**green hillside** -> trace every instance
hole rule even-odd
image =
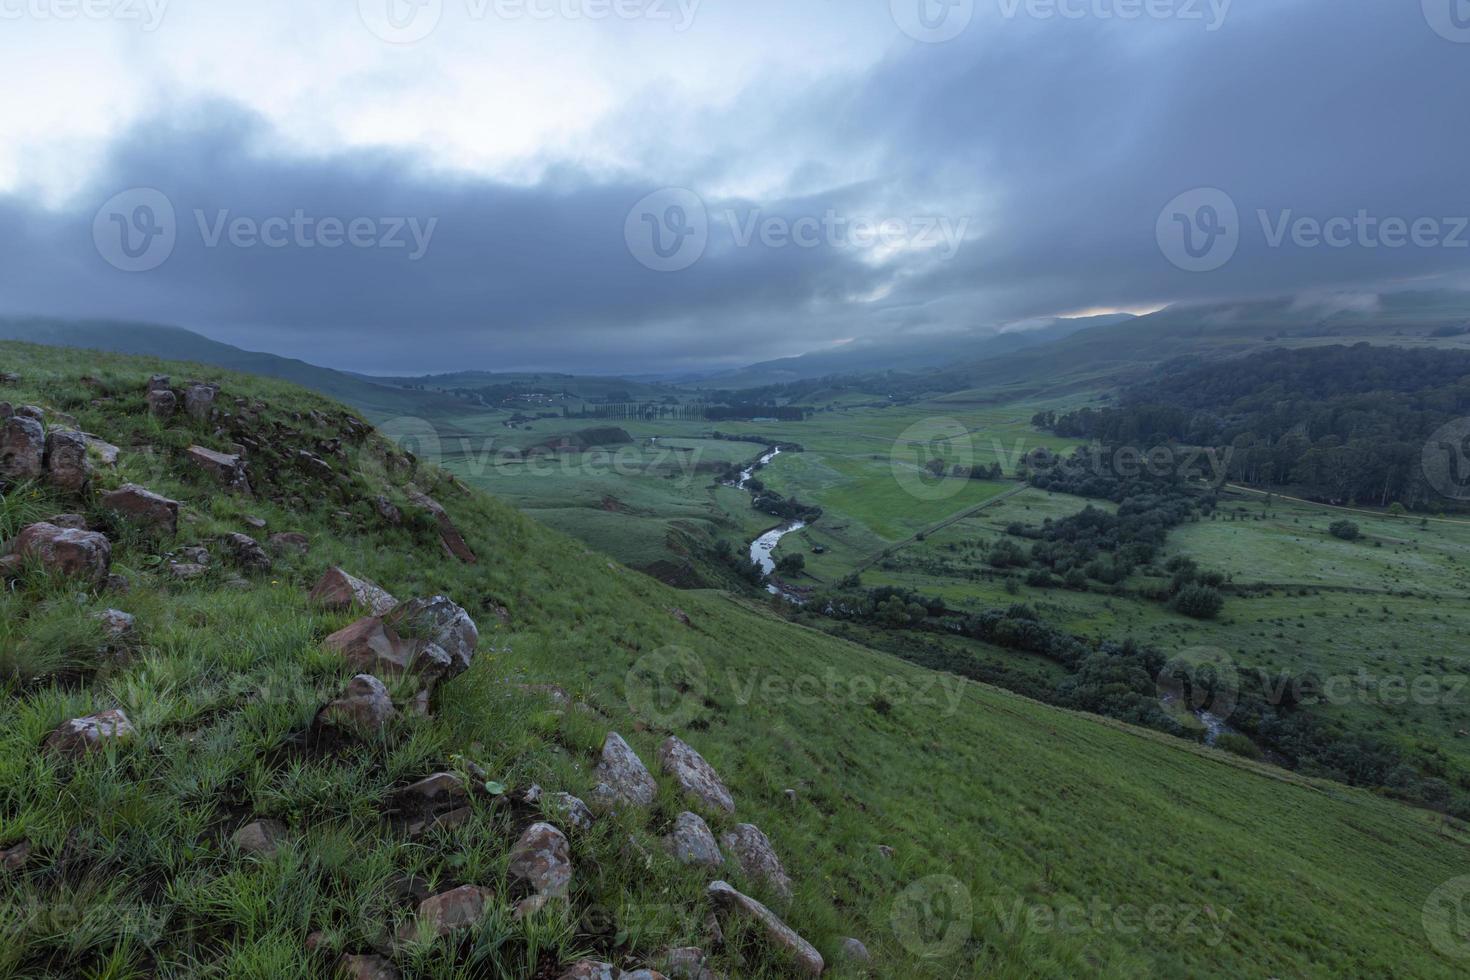
[[[1470,833],[1455,820],[1136,728],[1054,708],[905,662],[782,620],[764,606],[720,592],[675,592],[360,432],[342,407],[287,383],[159,360],[0,343],[0,401],[39,407],[50,430],[78,428],[120,448],[114,467],[95,455],[90,488],[69,492],[43,480],[14,483],[0,499],[0,539],[56,514],[76,514],[111,541],[111,584],[97,587],[26,561],[8,563],[14,582],[0,600],[0,923],[0,975],[31,977],[324,977],[341,954],[381,956],[412,977],[560,977],[571,962],[592,956],[628,970],[663,967],[669,948],[700,946],[717,973],[742,978],[802,975],[762,932],[721,906],[721,943],[710,934],[708,882],[717,877],[766,903],[823,954],[830,977],[1461,976],[1452,907],[1430,897],[1470,864]],[[407,703],[419,685],[393,680],[399,711],[381,734],[342,732],[313,721],[355,672],[322,643],[364,611],[323,609],[307,592],[335,564],[405,599],[446,595],[478,622],[479,648],[466,672],[440,683],[421,717]],[[615,730],[657,774],[657,747],[675,734],[701,752],[731,789],[737,810],[708,817],[716,838],[748,821],[766,832],[792,881],[791,895],[734,863],[702,870],[678,864],[658,843],[688,804],[662,773],[651,806],[618,808],[579,830],[549,800],[559,790],[593,801],[599,750]],[[515,919],[526,886],[513,871],[516,836],[540,818],[566,830],[573,869],[568,897]],[[416,835],[402,789],[443,770],[474,783],[464,813]],[[73,760],[41,744],[67,720],[121,707],[136,734]],[[152,532],[103,505],[101,494],[133,482],[181,503],[177,533]],[[213,414],[155,416],[145,397],[152,373],[219,383]],[[407,928],[421,900],[465,885],[485,889],[463,928],[435,940]],[[191,446],[229,453],[242,444],[251,491],[227,492],[187,454]],[[305,552],[281,548],[268,568],[242,566],[226,535],[305,534]],[[272,854],[245,854],[230,837],[262,818],[281,824]],[[434,498],[477,560],[451,557],[421,493]],[[135,617],[134,634],[110,641],[94,615],[113,608]],[[865,943],[873,962],[855,966],[841,955],[846,937]]]

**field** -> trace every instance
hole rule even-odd
[[[159,428],[145,416],[141,392],[149,373],[201,374],[268,404],[272,419],[333,407],[296,389],[201,368],[4,345],[0,365],[25,379],[8,397],[75,414],[80,425],[125,447],[118,471],[98,474],[103,486],[142,478],[185,503],[177,540],[119,537],[114,565],[133,585],[127,594],[93,595],[33,577],[5,596],[3,647],[10,665],[0,730],[0,847],[31,841],[31,865],[0,877],[6,927],[0,972],[26,976],[317,976],[322,962],[303,953],[308,934],[324,931],[324,951],[367,951],[413,906],[394,882],[485,885],[496,897],[469,939],[393,946],[398,965],[416,976],[528,976],[585,952],[648,965],[668,946],[705,943],[703,881],[650,848],[648,863],[625,845],[629,833],[650,845],[678,804],[666,784],[652,812],[607,819],[573,838],[574,885],[570,909],[512,922],[506,868],[516,812],[478,798],[467,824],[414,842],[397,830],[384,809],[398,787],[469,756],[515,793],[532,783],[587,795],[597,747],[608,730],[622,731],[646,760],[669,731],[694,743],[729,782],[740,816],[767,831],[797,885],[782,916],[827,955],[833,977],[860,975],[835,957],[842,935],[867,942],[877,976],[1458,976],[1461,967],[1426,934],[1421,912],[1463,860],[1470,841],[1460,824],[1374,796],[930,671],[769,615],[764,604],[714,592],[676,592],[543,528],[500,502],[422,473],[482,560],[472,567],[448,559],[420,524],[385,529],[310,492],[298,508],[221,494],[173,462],[175,448],[212,437],[186,420]],[[336,562],[405,596],[445,593],[475,612],[485,633],[471,671],[440,689],[429,718],[403,716],[384,740],[341,755],[301,751],[301,733],[347,673],[318,644],[352,617],[311,606],[305,590]],[[310,550],[240,584],[219,571],[185,584],[168,582],[153,555],[244,528],[247,515],[308,534]],[[50,761],[36,746],[61,720],[108,705],[123,705],[141,732],[133,742],[73,765]],[[136,615],[141,633],[130,659],[99,665],[82,614],[111,605]],[[251,815],[278,818],[287,828],[282,852],[266,860],[238,855],[225,841]],[[716,953],[713,966],[743,978],[790,975],[762,944],[742,938]],[[635,677],[677,652],[694,682],[655,696]],[[516,684],[559,683],[594,711],[555,711]],[[45,497],[5,500],[15,516],[79,504]],[[111,406],[89,406],[84,371],[118,396]],[[504,605],[507,623],[480,611]],[[165,452],[141,455],[140,440]]]

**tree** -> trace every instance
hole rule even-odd
[[[776,562],[776,570],[784,577],[791,577],[801,574],[804,570],[804,555],[800,553],[791,553],[781,556]]]
[[[1204,585],[1194,584],[1182,588],[1173,600],[1174,608],[1182,614],[1198,619],[1213,619],[1222,610],[1224,603],[1223,597],[1217,589]]]
[[[1336,538],[1347,541],[1355,541],[1361,537],[1361,530],[1357,524],[1348,520],[1343,520],[1332,523],[1329,527],[1329,533]]]

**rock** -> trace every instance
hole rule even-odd
[[[657,971],[649,969],[640,969],[635,971],[627,972],[620,974],[619,980],[670,980],[665,975]]]
[[[88,449],[102,465],[111,467],[116,465],[120,456],[121,450],[116,446],[88,433],[82,433]]]
[[[104,589],[109,592],[120,594],[125,594],[129,592],[131,587],[131,583],[127,577],[116,573],[108,575],[104,585]]]
[[[15,539],[12,552],[19,560],[32,559],[38,561],[46,571],[63,576],[82,579],[97,586],[105,582],[109,574],[111,558],[111,543],[102,533],[60,527],[43,522],[28,526]]]
[[[893,848],[887,845],[878,845],[877,850],[880,857],[886,860],[891,860],[895,857],[895,852]]]
[[[156,418],[163,420],[169,419],[177,412],[178,400],[175,394],[171,391],[164,388],[149,391],[146,395],[146,400],[150,413]]]
[[[349,980],[400,980],[400,974],[390,961],[380,955],[343,955],[338,962],[338,973]]]
[[[584,801],[568,793],[559,792],[551,795],[548,802],[551,808],[560,813],[568,825],[578,830],[586,831],[591,829],[594,822],[594,817],[590,809]]]
[[[191,447],[185,452],[188,459],[203,469],[229,490],[250,493],[250,488],[244,463],[240,456],[216,452],[196,445]]]
[[[231,533],[224,536],[223,543],[235,564],[248,571],[263,573],[270,571],[272,564],[271,559],[257,541],[247,535],[240,533]]]
[[[354,577],[337,567],[331,567],[310,593],[310,598],[315,602],[329,609],[342,610],[349,609],[355,604],[367,609],[375,616],[382,616],[399,604],[395,598],[371,581]]]
[[[416,839],[433,830],[452,830],[464,825],[474,815],[470,807],[460,807],[441,813],[432,814],[427,817],[410,821],[407,827],[409,836]]]
[[[663,968],[671,980],[716,980],[716,975],[706,964],[707,957],[703,950],[697,947],[682,947],[668,950],[663,956]]]
[[[270,550],[278,554],[294,553],[300,555],[305,555],[309,549],[309,538],[304,534],[297,532],[280,532],[270,536],[266,542]]]
[[[410,673],[418,674],[432,683],[448,675],[452,668],[451,659],[445,651],[433,642],[418,638],[403,638],[376,617],[365,617],[324,639],[325,648],[341,653],[350,666],[359,671],[395,676]]]
[[[68,430],[53,430],[46,436],[44,465],[47,481],[54,487],[67,493],[81,493],[89,486],[92,474],[92,467],[87,455],[87,442],[80,432]]]
[[[764,882],[784,901],[789,901],[792,894],[792,884],[766,835],[754,824],[740,824],[722,837],[721,842],[726,852],[732,855],[747,877],[754,881]]]
[[[147,384],[146,390],[150,392],[170,390],[170,378],[166,375],[156,374],[151,376]]]
[[[770,910],[759,902],[742,894],[724,881],[715,881],[708,887],[707,892],[712,904],[730,914],[737,914],[752,921],[761,927],[772,944],[789,952],[803,971],[813,976],[820,976],[825,968],[824,960],[815,948],[786,925]]]
[[[38,422],[44,422],[46,415],[45,410],[38,406],[26,404],[20,406],[14,410],[16,416],[29,418]]]
[[[361,732],[378,733],[384,732],[395,712],[390,695],[381,681],[370,675],[360,674],[350,681],[342,697],[329,703],[318,715],[318,720],[325,725],[342,728],[351,728]]]
[[[96,614],[95,618],[99,620],[102,625],[103,632],[110,648],[125,646],[132,637],[135,631],[135,617],[125,612],[114,609],[106,609]]]
[[[416,922],[408,922],[400,929],[399,939],[410,940],[426,934],[435,937],[443,937],[468,928],[478,923],[484,915],[486,901],[490,894],[487,890],[471,885],[465,885],[425,900],[418,906]]]
[[[23,870],[28,862],[32,848],[29,842],[23,841],[5,849],[0,849],[0,870],[11,873],[17,873]]]
[[[0,421],[6,420],[14,416],[15,412],[12,404],[7,401],[0,401]]]
[[[539,894],[534,894],[517,903],[513,912],[513,921],[520,921],[541,911],[549,904],[561,900],[551,895]]]
[[[537,822],[524,832],[511,850],[508,871],[510,877],[527,883],[535,894],[556,898],[566,898],[569,892],[573,869],[570,857],[570,845],[564,834],[550,823]]]
[[[252,515],[246,515],[243,519],[248,526],[255,530],[263,530],[267,528],[268,523],[265,519]]]
[[[18,482],[40,478],[44,470],[45,446],[45,428],[36,420],[15,414],[0,425],[0,480]]]
[[[606,736],[597,773],[601,781],[593,792],[594,802],[601,806],[612,807],[627,804],[645,808],[651,806],[657,794],[657,785],[639,757],[619,734],[612,732]]]
[[[217,385],[192,383],[186,387],[184,395],[184,406],[187,413],[192,417],[201,421],[208,421],[213,412],[214,405],[219,389]]]
[[[476,651],[479,635],[476,625],[463,609],[444,596],[435,596],[428,599],[413,599],[399,605],[382,618],[384,623],[394,629],[431,640],[450,655],[452,663],[451,676],[458,675],[468,669]]]
[[[134,484],[127,484],[102,496],[102,505],[135,523],[168,536],[176,534],[180,506],[178,502],[154,493]]]
[[[335,480],[335,472],[329,463],[317,456],[304,450],[297,450],[295,454],[295,460],[298,466],[309,475],[319,480],[329,482]]]
[[[788,788],[783,791],[784,797],[788,803],[794,806],[798,803],[798,795],[796,789]]]
[[[0,555],[0,581],[8,581],[19,579],[23,573],[23,561],[19,556],[12,554]]]
[[[842,958],[850,962],[859,963],[867,963],[871,961],[871,956],[865,945],[857,939],[849,937],[841,940],[839,948],[839,952]]]
[[[676,817],[673,830],[665,841],[666,846],[680,864],[710,867],[720,867],[723,863],[723,858],[716,841],[706,822],[694,812],[683,812]]]
[[[585,960],[575,964],[560,976],[557,980],[619,980],[619,971],[608,962]]]
[[[658,756],[661,770],[672,777],[686,796],[693,797],[712,810],[720,810],[732,814],[735,810],[734,798],[717,773],[697,751],[676,737],[670,737],[659,747]]]
[[[440,807],[451,804],[461,803],[468,800],[468,793],[462,779],[454,773],[441,772],[437,773],[404,788],[399,795],[414,806],[423,807]]]
[[[71,756],[78,756],[104,749],[107,745],[127,741],[137,733],[121,709],[111,709],[97,714],[70,720],[48,735],[44,743],[44,749]]]
[[[176,560],[208,566],[212,560],[210,553],[207,549],[201,546],[184,546],[176,549],[172,556]]]
[[[670,609],[670,613],[675,620],[685,626],[693,626],[690,617],[680,608],[674,607]]]
[[[438,502],[414,488],[410,487],[407,491],[410,500],[416,505],[428,510],[435,519],[439,529],[442,543],[447,554],[467,564],[474,564],[478,561],[475,553],[471,550],[444,509]]]
[[[374,502],[375,509],[381,519],[386,523],[392,526],[398,526],[402,524],[402,514],[399,508],[395,505],[385,496],[379,495]]]
[[[209,569],[207,565],[199,563],[171,561],[168,565],[169,576],[179,581],[191,581],[202,577],[208,573]]]
[[[544,696],[554,705],[559,708],[569,707],[572,703],[572,699],[569,693],[559,685],[549,684],[518,684],[513,686],[518,690],[528,694]]]
[[[270,857],[278,852],[281,840],[285,837],[286,827],[275,820],[259,820],[246,825],[235,832],[231,839],[232,845],[240,852],[261,857]]]
[[[19,384],[22,379],[20,375],[12,372],[0,372],[0,385],[9,386],[15,386]]]
[[[79,530],[88,530],[87,519],[81,514],[66,513],[52,516],[46,522],[58,527]]]

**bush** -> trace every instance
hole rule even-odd
[[[1203,585],[1189,585],[1180,590],[1173,600],[1173,607],[1182,614],[1198,619],[1211,619],[1218,615],[1224,604],[1223,596],[1217,589]]]
[[[1261,759],[1263,754],[1258,746],[1244,735],[1232,732],[1221,734],[1216,740],[1215,747],[1239,756],[1251,759]]]
[[[1341,520],[1329,525],[1329,533],[1333,536],[1342,540],[1349,541],[1358,540],[1361,536],[1361,530],[1356,523],[1346,520]]]

